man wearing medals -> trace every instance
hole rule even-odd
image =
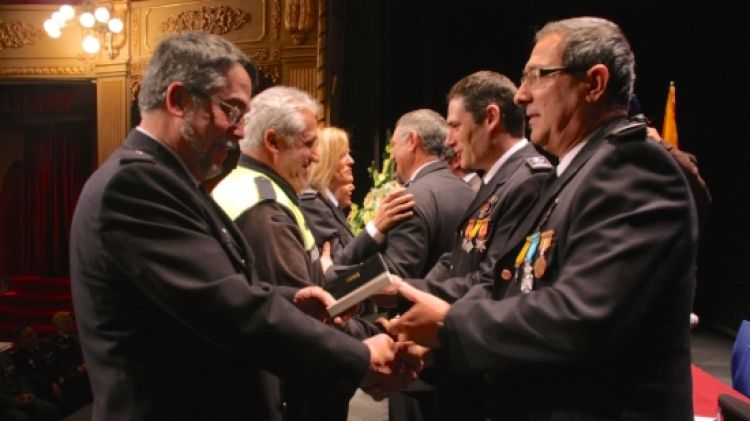
[[[483,280],[491,283],[497,256],[487,252],[495,240],[504,243],[521,218],[526,214],[534,203],[545,178],[553,167],[524,137],[524,110],[512,101],[517,89],[510,79],[496,72],[480,71],[459,80],[449,91],[447,120],[449,128],[446,146],[457,154],[462,168],[483,172],[482,186],[461,220],[452,251],[443,255],[424,280],[416,279],[407,281],[419,288],[433,293],[450,302],[457,300],[473,285]]]
[[[696,210],[684,176],[668,152],[655,142],[647,141],[645,125],[627,121],[628,104],[633,91],[635,60],[628,42],[617,25],[604,19],[587,17],[551,22],[539,31],[514,100],[525,107],[533,142],[559,158],[555,176],[503,249],[493,286],[477,285],[453,305],[401,282],[399,292],[414,303],[411,309],[389,325],[391,330],[432,348],[443,368],[460,373],[483,373],[481,419],[692,420],[690,365],[689,318],[697,238]]]

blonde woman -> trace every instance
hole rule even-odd
[[[339,128],[329,127],[318,130],[318,154],[321,161],[310,165],[310,189],[304,191],[300,196],[301,207],[309,227],[315,237],[318,247],[322,247],[324,242],[329,242],[331,246],[331,256],[335,264],[346,265],[360,262],[380,249],[386,232],[398,222],[411,217],[414,204],[412,195],[407,193],[404,188],[398,188],[388,194],[377,210],[374,219],[367,224],[366,229],[355,238],[350,230],[342,207],[350,204],[340,202],[335,193],[353,183],[352,169],[354,161],[350,153],[348,134]]]

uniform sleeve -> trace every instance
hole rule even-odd
[[[416,278],[421,276],[427,257],[429,244],[428,237],[428,227],[424,214],[419,208],[415,207],[413,217],[399,223],[388,232],[383,255],[390,270],[397,275],[403,278]]]
[[[259,278],[275,285],[281,285],[300,288],[314,284],[311,275],[312,264],[309,256],[304,248],[299,228],[282,206],[273,201],[264,201],[247,210],[237,217],[236,222],[244,236],[253,253]]]
[[[354,391],[368,367],[369,352],[363,344],[301,313],[270,284],[250,280],[243,272],[237,270],[208,221],[212,210],[201,197],[170,172],[153,165],[132,165],[128,168],[118,172],[105,188],[100,211],[90,217],[102,242],[100,247],[109,251],[108,258],[85,261],[89,256],[105,256],[101,253],[77,256],[76,260],[89,270],[98,270],[100,265],[108,266],[107,272],[119,274],[117,278],[132,283],[144,299],[161,309],[161,313],[190,330],[199,338],[254,366],[258,366],[284,378],[293,376],[304,381],[307,386],[328,388],[334,394],[343,390]],[[101,324],[123,323],[113,319],[95,321]],[[85,241],[81,233],[78,240]]]

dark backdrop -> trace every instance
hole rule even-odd
[[[332,123],[345,128],[351,133],[356,164],[357,189],[354,198],[359,202],[370,187],[366,167],[379,156],[396,119],[406,111],[426,106],[445,114],[445,95],[452,84],[469,73],[482,69],[496,70],[517,80],[530,51],[534,32],[549,20],[582,15],[602,16],[617,22],[628,36],[636,55],[637,71],[636,91],[644,112],[660,129],[669,81],[677,85],[677,117],[681,148],[697,155],[700,169],[712,192],[715,201],[701,242],[696,309],[704,323],[735,331],[741,318],[750,319],[750,274],[748,209],[744,176],[748,149],[746,138],[748,83],[747,15],[741,2],[593,1],[532,0],[522,1],[435,0],[332,0],[329,7],[330,36],[337,41],[328,52],[336,85],[332,95]]]

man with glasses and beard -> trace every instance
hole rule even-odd
[[[359,385],[367,392],[388,371],[384,364],[393,359],[393,341],[384,334],[360,342],[306,315],[300,309],[323,320],[324,308],[334,299],[318,287],[295,289],[272,286],[257,279],[252,256],[240,232],[206,193],[201,183],[218,173],[228,152],[243,136],[242,116],[249,110],[252,81],[245,68],[251,61],[236,47],[216,35],[187,33],[166,38],[156,47],[142,82],[139,99],[142,121],[85,184],[73,218],[70,255],[73,298],[80,338],[94,394],[93,420],[279,420],[281,411],[264,382],[263,369],[282,378],[296,377],[302,385],[322,398],[347,400]]]

